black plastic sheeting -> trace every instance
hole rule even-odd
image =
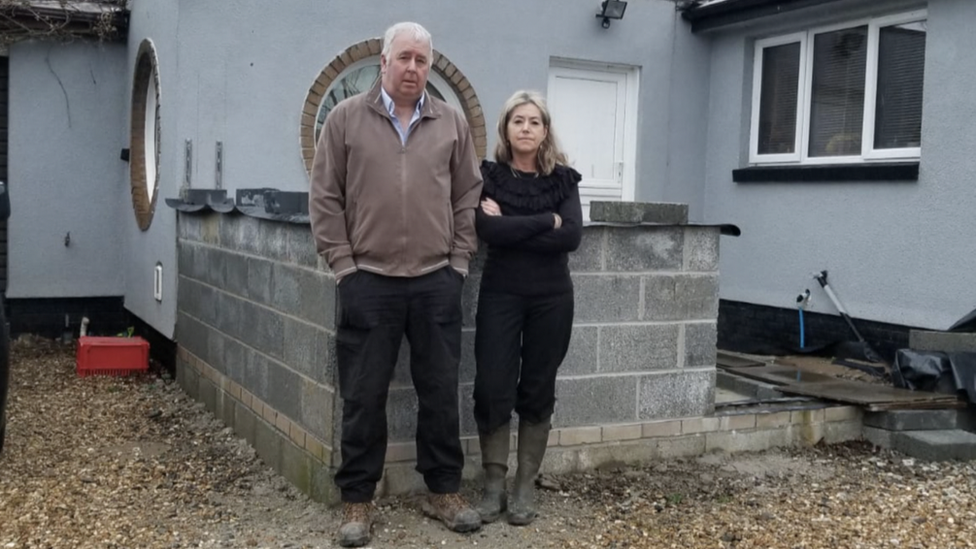
[[[976,403],[976,352],[957,352],[949,353],[937,351],[920,351],[901,349],[896,352],[891,374],[894,386],[908,389],[959,395],[963,392],[970,403]]]
[[[976,308],[950,327],[948,331],[957,332],[976,332]]]

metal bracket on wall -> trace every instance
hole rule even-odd
[[[185,151],[184,184],[184,188],[190,188],[192,185],[192,140],[188,139],[185,142]]]
[[[222,189],[222,142],[217,140],[216,145],[216,164],[215,185],[215,189]]]

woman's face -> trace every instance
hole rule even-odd
[[[535,155],[547,135],[547,130],[544,124],[541,112],[538,107],[531,103],[525,103],[515,108],[511,113],[507,126],[507,136],[513,156],[521,154]]]

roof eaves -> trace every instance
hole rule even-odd
[[[691,23],[693,32],[701,32],[715,29],[759,18],[833,2],[839,0],[693,0],[692,4],[687,4],[682,11],[682,17]]]

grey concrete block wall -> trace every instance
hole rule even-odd
[[[714,408],[716,324],[718,308],[718,227],[649,224],[628,226],[595,224],[585,228],[582,246],[569,260],[577,296],[573,341],[559,376],[554,424],[560,428],[618,424],[708,415]],[[301,436],[318,439],[326,448],[333,466],[337,452],[341,411],[335,362],[336,287],[333,276],[315,254],[308,225],[272,222],[236,214],[180,215],[178,316],[177,339],[181,346],[263,404],[251,407],[258,415],[242,424],[250,436],[265,445],[274,422],[299,428]],[[463,436],[475,436],[471,398],[474,373],[474,327],[483,251],[475,260],[463,294],[464,326],[459,395]],[[390,443],[409,443],[415,439],[417,400],[410,382],[407,344],[403,344],[388,401]],[[289,457],[290,469],[302,459]]]
[[[260,443],[260,449],[277,466],[277,457],[284,454],[289,476],[299,477],[295,463],[304,463],[304,458],[293,456],[294,444],[287,441],[292,424],[305,436],[314,437],[329,453],[335,449],[336,383],[335,352],[335,286],[333,274],[320,267],[307,225],[270,222],[240,215],[180,215],[178,310],[176,338],[180,346],[261,402],[255,409],[257,417],[243,418],[236,428],[242,436]],[[264,405],[275,411],[273,421],[267,413],[261,420]],[[277,443],[288,450],[271,451]]]

